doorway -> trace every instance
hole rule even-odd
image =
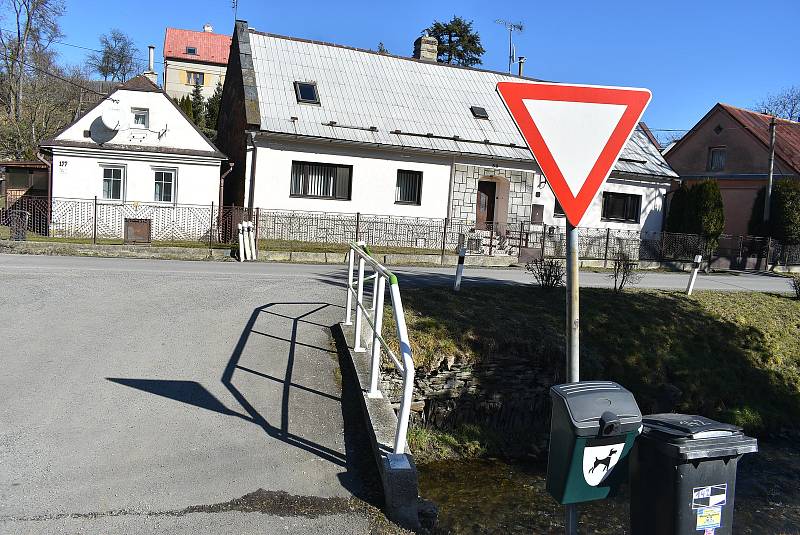
[[[476,228],[480,230],[490,230],[495,220],[495,205],[497,186],[495,182],[489,181],[479,181],[478,186],[476,208]]]

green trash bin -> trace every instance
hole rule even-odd
[[[560,504],[571,504],[607,498],[615,493],[619,485],[627,480],[627,457],[641,428],[642,415],[632,394],[616,383],[604,381],[583,381],[574,383],[551,386],[552,412],[547,474],[547,490]]]
[[[673,414],[656,414],[643,417],[644,430],[631,455],[631,505],[630,509],[631,531],[633,535],[731,535],[732,531],[736,477],[738,460],[743,454],[757,452],[757,439],[743,435],[741,428],[695,415]]]

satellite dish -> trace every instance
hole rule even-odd
[[[107,107],[102,113],[101,120],[104,126],[110,130],[120,130],[123,126],[124,116],[121,110],[117,104],[113,104],[111,107]]]

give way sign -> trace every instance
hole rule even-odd
[[[571,224],[577,226],[600,188],[608,176],[641,117],[651,97],[650,91],[646,89],[531,82],[499,82],[496,87]]]

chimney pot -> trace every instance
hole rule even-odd
[[[213,27],[210,23],[206,23],[203,27],[203,32],[208,33],[213,33]]]
[[[438,42],[436,38],[426,35],[418,37],[414,42],[414,51],[413,56],[414,58],[432,62],[436,62],[438,54]]]

